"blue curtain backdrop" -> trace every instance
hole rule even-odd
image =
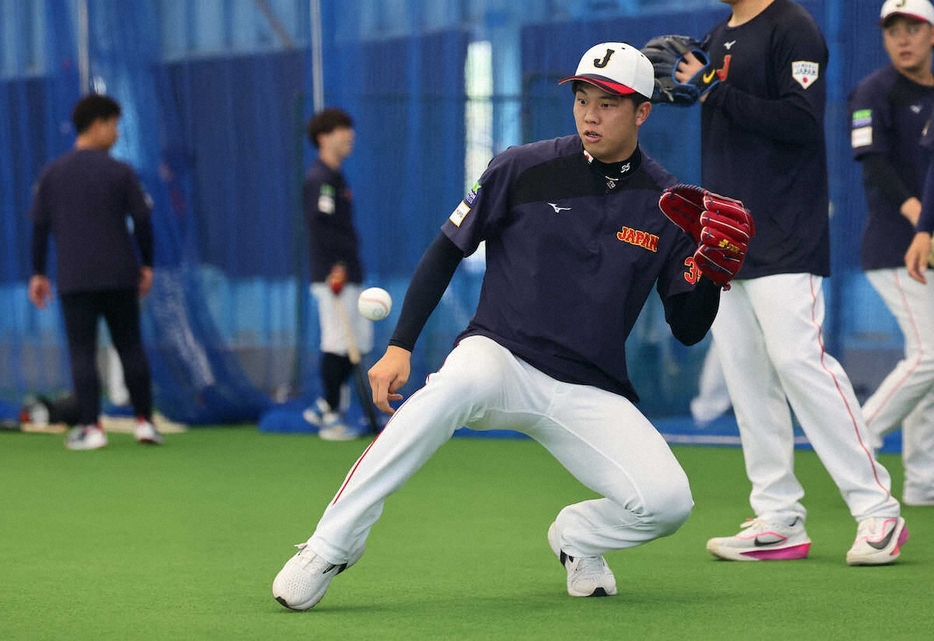
[[[73,145],[69,109],[89,89],[110,93],[123,104],[122,137],[113,154],[133,164],[156,204],[157,274],[154,290],[144,303],[144,329],[155,378],[156,405],[167,417],[196,424],[254,421],[277,401],[296,397],[305,403],[317,396],[317,316],[308,293],[306,241],[300,206],[301,176],[315,153],[304,137],[304,122],[313,113],[312,32],[308,1],[288,0],[181,3],[168,0],[88,0],[89,86],[80,84],[78,0],[0,0],[0,400],[15,406],[26,392],[58,393],[71,388],[59,310],[36,311],[28,303],[31,188],[44,164]],[[729,11],[716,0],[587,2],[582,0],[462,2],[327,0],[322,1],[325,104],[346,108],[356,120],[357,146],[344,168],[353,191],[369,285],[386,287],[398,304],[389,319],[376,325],[378,351],[388,340],[412,270],[473,177],[465,174],[467,127],[466,63],[471,42],[491,41],[495,92],[489,97],[491,154],[509,145],[573,132],[570,94],[556,80],[574,70],[580,53],[599,40],[623,40],[639,46],[658,33],[703,34]],[[809,0],[803,3],[820,23],[831,49],[827,129],[831,184],[834,277],[828,283],[827,345],[843,361],[861,394],[871,391],[898,354],[901,337],[894,322],[858,270],[857,249],[865,211],[857,165],[850,160],[846,116],[846,93],[867,73],[886,62],[876,21],[878,3]],[[632,373],[648,416],[684,414],[696,388],[704,347],[684,348],[670,337],[657,303],[641,316],[629,346]],[[437,367],[472,313],[482,275],[482,261],[462,267],[418,343],[409,391]],[[699,181],[699,111],[659,107],[641,133],[644,147],[684,181]]]

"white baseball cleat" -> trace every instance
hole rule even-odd
[[[300,551],[289,559],[274,579],[272,586],[273,597],[284,607],[298,611],[311,610],[324,596],[332,578],[347,568],[348,564],[333,564],[319,556],[307,547],[307,543],[295,545]]]
[[[846,558],[847,563],[852,566],[865,565],[881,565],[894,562],[900,555],[900,547],[909,540],[909,534],[904,518],[898,517],[875,517],[863,520],[859,522],[856,538],[852,547],[847,553]]]
[[[573,557],[565,553],[560,546],[560,539],[554,522],[549,528],[547,536],[548,542],[553,552],[567,571],[567,591],[570,596],[584,597],[612,596],[617,594],[617,588],[615,578],[602,555],[598,556],[581,556]]]
[[[96,425],[88,425],[84,426],[78,426],[70,430],[66,438],[65,443],[66,448],[72,450],[93,450],[102,448],[106,446],[108,442],[106,434],[100,426]]]
[[[797,516],[792,523],[788,525],[758,519],[750,519],[741,525],[742,531],[733,536],[708,539],[706,549],[714,556],[721,559],[737,561],[792,560],[807,558],[811,542],[806,533],[803,520]]]
[[[138,443],[150,445],[159,445],[163,444],[164,440],[161,434],[150,421],[142,420],[138,420],[137,424],[134,429],[134,436]]]

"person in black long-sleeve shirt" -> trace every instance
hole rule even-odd
[[[828,49],[815,19],[799,4],[790,0],[722,0],[732,11],[703,40],[709,68],[689,52],[674,77],[684,82],[698,74],[720,80],[701,100],[701,158],[703,187],[741,200],[755,218],[756,235],[731,290],[723,295],[719,314],[711,329],[738,423],[751,490],[750,505],[756,518],[746,521],[736,535],[708,539],[707,550],[717,558],[739,561],[806,559],[811,543],[805,527],[804,489],[794,473],[793,412],[814,449],[841,492],[858,526],[856,538],[845,559],[849,565],[887,564],[896,560],[909,535],[897,501],[892,495],[889,472],[872,457],[867,428],[849,378],[839,363],[825,349],[821,327],[824,315],[823,279],[830,275],[829,201],[824,126]]]
[[[342,416],[342,389],[353,371],[346,331],[352,332],[359,354],[367,354],[373,347],[373,323],[355,312],[356,302],[362,290],[364,271],[360,256],[358,235],[354,226],[352,195],[341,168],[344,161],[352,152],[354,140],[353,122],[349,114],[338,108],[327,108],[308,119],[307,130],[309,141],[318,149],[318,157],[308,169],[303,185],[303,209],[308,231],[311,287],[318,308],[320,329],[320,375],[323,393],[314,405],[303,412],[304,419],[319,427],[319,437],[326,440],[349,440],[360,437],[362,433],[347,426]],[[361,403],[368,403],[370,399],[360,398]]]
[[[627,43],[609,42],[594,46],[584,54],[570,83],[577,134],[510,148],[497,156],[446,220],[416,268],[403,301],[401,314],[384,355],[369,371],[374,403],[393,418],[353,467],[310,538],[285,565],[273,582],[273,596],[284,606],[297,611],[312,608],[322,599],[333,576],[357,562],[387,497],[399,489],[462,425],[474,430],[509,429],[523,432],[541,443],[567,470],[599,497],[563,507],[548,530],[547,542],[567,573],[567,594],[578,597],[615,595],[618,587],[603,553],[634,547],[673,533],[687,520],[693,505],[688,478],[663,439],[635,404],[639,398],[626,369],[626,339],[653,289],[665,307],[665,317],[676,340],[693,345],[705,336],[718,310],[720,289],[695,262],[696,242],[659,211],[659,196],[678,181],[638,146],[638,130],[650,115],[655,73],[648,58]],[[487,265],[477,310],[440,368],[396,410],[411,371],[410,360],[415,343],[462,260],[473,253],[485,241]]]
[[[96,358],[99,318],[104,317],[121,362],[132,405],[137,416],[136,439],[143,444],[162,444],[162,437],[152,424],[152,391],[151,376],[141,337],[139,297],[147,294],[153,283],[153,236],[150,201],[132,167],[111,157],[108,152],[118,140],[119,103],[108,96],[92,94],[81,99],[73,109],[72,120],[78,135],[73,149],[45,166],[36,186],[31,212],[33,224],[33,271],[28,290],[29,300],[42,310],[52,298],[52,286],[46,274],[49,235],[54,238],[57,252],[57,283],[67,337],[75,397],[78,404],[78,425],[70,431],[64,444],[71,450],[98,449],[107,445],[107,438],[99,422],[101,387]],[[127,215],[132,219],[132,234],[128,226]]]

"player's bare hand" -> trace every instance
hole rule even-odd
[[[704,63],[695,56],[689,51],[684,54],[675,71],[675,80],[681,83],[686,83],[702,69],[704,68]]]
[[[40,275],[35,275],[31,277],[28,286],[28,299],[38,308],[43,310],[51,299],[52,295],[51,285],[47,277]]]
[[[676,68],[674,76],[676,81],[682,83],[687,83],[699,73],[701,73],[706,67],[705,63],[691,52],[686,52]],[[708,95],[705,93],[699,98],[699,102],[703,103]]]
[[[907,251],[904,259],[906,267],[911,278],[919,282],[926,284],[925,272],[928,267],[932,249],[932,237],[930,233],[924,232],[916,233],[912,242]]]
[[[139,293],[140,297],[145,297],[151,289],[153,282],[153,268],[144,266],[140,268]]]
[[[395,392],[405,385],[410,375],[411,367],[410,360],[412,355],[409,351],[399,347],[390,345],[382,358],[369,369],[368,374],[374,403],[383,413],[392,414],[396,411],[389,403],[402,400],[403,396]]]
[[[920,200],[916,197],[912,196],[903,202],[900,207],[900,212],[913,226],[917,224],[919,218],[922,210],[922,205]]]

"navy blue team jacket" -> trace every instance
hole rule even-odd
[[[362,263],[359,253],[359,243],[353,220],[352,195],[342,173],[327,166],[320,159],[316,159],[307,172],[303,187],[303,207],[309,236],[310,276],[312,282],[324,282],[334,264],[343,263],[346,268],[349,282],[362,283],[364,276]]]
[[[921,85],[911,81],[890,65],[877,70],[862,80],[849,96],[851,144],[854,159],[861,160],[868,154],[881,154],[889,161],[910,194],[920,199],[923,191],[925,174],[931,158],[931,150],[919,144],[924,130],[934,111],[934,88]],[[914,227],[899,211],[901,203],[890,202],[873,185],[865,185],[868,214],[861,245],[861,267],[866,270],[904,267],[904,255],[915,233]]]
[[[513,147],[495,157],[479,181],[442,227],[443,233],[468,256],[476,250],[481,241],[486,241],[486,270],[476,314],[460,337],[486,335],[545,373],[561,381],[590,385],[639,400],[627,374],[625,342],[654,285],[662,298],[690,291],[700,274],[693,265],[694,240],[665,217],[656,206],[662,190],[677,181],[657,163],[637,148],[615,189],[608,188],[607,181],[588,160],[578,135]]]
[[[44,169],[36,186],[30,215],[34,223],[33,254],[33,274],[45,274],[49,232],[54,237],[57,251],[57,288],[60,293],[122,289],[134,289],[139,286],[140,265],[153,266],[153,238],[151,216],[151,199],[145,194],[132,167],[111,157],[107,151],[86,149],[71,151],[54,160]],[[128,214],[133,220],[133,236],[127,226]]]

